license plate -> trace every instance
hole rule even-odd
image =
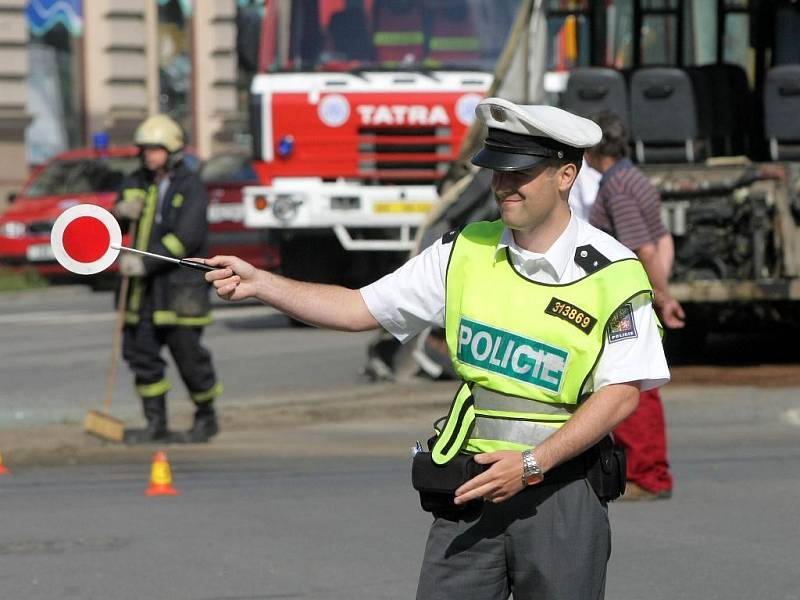
[[[233,203],[213,203],[208,206],[208,219],[210,223],[233,222],[238,223],[243,221],[244,215],[243,205],[239,202]]]
[[[33,262],[50,261],[55,260],[55,257],[52,248],[50,244],[36,244],[28,247],[26,251],[27,260]]]
[[[427,202],[378,202],[373,205],[373,211],[376,213],[427,213],[431,208],[433,203]]]

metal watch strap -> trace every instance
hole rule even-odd
[[[523,485],[527,486],[530,478],[534,476],[541,476],[541,468],[535,458],[531,449],[522,451],[523,469],[522,479]]]

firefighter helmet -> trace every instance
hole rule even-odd
[[[148,118],[139,125],[134,134],[134,144],[137,146],[160,146],[166,149],[170,153],[174,153],[180,151],[184,145],[184,138],[183,133],[180,127],[174,120],[167,116],[162,114],[157,114]]]

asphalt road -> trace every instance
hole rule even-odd
[[[44,291],[0,295],[0,430],[33,424],[81,421],[87,410],[100,408],[103,400],[115,319],[110,293],[93,293],[83,286],[49,288]],[[213,354],[215,364],[226,391],[222,401],[228,405],[262,404],[275,395],[300,394],[321,388],[365,382],[360,370],[365,362],[365,343],[372,334],[347,334],[314,329],[290,327],[288,319],[271,308],[259,305],[239,305],[224,303],[215,308],[216,323],[206,329],[204,341]],[[136,419],[141,411],[132,385],[132,374],[121,361],[113,397],[114,414],[125,420]],[[168,375],[173,380],[172,406],[190,408],[188,394],[177,377],[177,371],[171,363]]]
[[[413,598],[429,518],[417,508],[417,500],[408,483],[408,457],[396,456],[238,459],[205,464],[194,461],[173,461],[172,470],[179,497],[144,498],[148,475],[148,464],[26,469],[0,479],[3,525],[0,529],[0,596],[14,600],[89,599],[261,600],[265,599],[364,600]],[[612,505],[613,549],[609,570],[607,598],[618,600],[703,600],[760,599],[799,600],[797,533],[800,529],[800,435],[797,396],[784,389],[761,398],[739,392],[725,396],[674,395],[667,405],[676,495],[666,502]]]
[[[429,517],[420,511],[409,481],[408,444],[430,428],[429,413],[419,418],[383,411],[379,399],[368,411],[347,409],[331,424],[325,418],[284,429],[227,431],[201,451],[169,449],[178,497],[146,498],[143,494],[149,476],[149,456],[109,452],[104,459],[100,444],[92,466],[38,467],[9,463],[14,473],[0,478],[0,597],[12,600],[93,599],[259,600],[263,599],[360,600],[413,598]],[[676,488],[673,499],[650,504],[612,504],[613,549],[606,597],[613,600],[748,599],[800,600],[797,535],[800,530],[800,396],[792,385],[764,387],[748,382],[746,373],[736,386],[669,386],[663,390]],[[68,288],[44,294],[0,297],[0,447],[21,428],[76,418],[100,402],[113,317],[109,297]],[[228,389],[225,400],[242,408],[230,417],[235,424],[276,397],[303,396],[359,385],[366,337],[290,328],[284,318],[261,306],[219,310],[220,321],[206,335]],[[114,408],[135,417],[138,407],[123,366]],[[728,382],[743,372],[738,364],[729,368]],[[272,446],[257,439],[274,436]]]

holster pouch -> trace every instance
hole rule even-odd
[[[601,501],[608,502],[615,500],[624,493],[626,484],[626,460],[624,448],[614,444],[611,438],[607,436],[590,450],[596,453],[587,470],[587,479]]]
[[[431,452],[419,452],[413,456],[412,469],[412,486],[419,492],[422,509],[429,512],[440,513],[450,513],[472,509],[481,504],[482,500],[474,500],[462,505],[454,505],[455,490],[464,483],[486,470],[487,466],[476,463],[471,455],[459,454],[443,465],[434,464]]]

